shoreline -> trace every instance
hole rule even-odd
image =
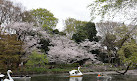
[[[103,72],[87,72],[82,74],[96,74],[100,73],[107,74],[120,74],[115,71],[105,71]],[[126,74],[124,75],[137,75],[137,70],[128,70]],[[124,71],[120,71],[118,72],[122,72]]]
[[[69,75],[69,73],[65,72],[61,72],[63,73],[40,73],[28,74],[30,73],[26,74],[21,74],[23,75],[19,74],[14,73],[16,74],[14,75],[13,73],[13,76],[19,76],[17,77],[24,76],[37,76],[50,75],[63,75],[61,74],[65,75]],[[121,75],[115,71],[105,71],[103,72],[83,72],[84,75],[87,75],[94,74],[92,75],[96,74],[101,73],[109,75]],[[128,70],[126,74],[124,75],[137,75],[137,70]],[[119,71],[122,72],[124,71]]]

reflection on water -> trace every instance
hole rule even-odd
[[[16,81],[31,81],[31,77],[11,77]]]
[[[108,78],[97,78],[97,75],[85,75],[82,77],[70,77],[67,75],[43,75],[39,76],[33,76],[30,78],[14,78],[13,77],[14,81],[137,81],[137,79],[136,75],[128,76],[130,75],[111,75],[112,79]]]
[[[70,76],[69,81],[82,81],[82,78],[84,77],[71,77]]]
[[[103,76],[97,76],[97,81],[111,81],[112,79],[112,77],[107,75]]]
[[[108,78],[97,78],[97,81],[111,81],[113,79],[106,77]]]

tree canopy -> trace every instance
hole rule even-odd
[[[1,65],[0,66],[1,68],[0,69],[3,68],[4,70],[11,69],[16,69],[14,68],[18,67],[18,65],[21,61],[21,57],[23,53],[23,46],[22,48],[23,42],[18,40],[17,41],[17,36],[15,35],[0,35],[0,58],[1,60],[0,61]]]
[[[101,17],[106,19],[106,17],[114,19],[112,18],[117,17],[122,17],[125,18],[118,21],[124,20],[122,21],[131,20],[127,22],[130,22],[135,23],[137,16],[135,14],[137,13],[136,11],[137,5],[136,7],[137,1],[137,0],[95,0],[93,3],[92,2],[90,6],[89,4],[89,8],[91,9],[91,15],[93,19],[94,20],[97,15],[101,16]]]
[[[86,24],[82,26],[77,26],[76,29],[77,30],[75,34],[73,34],[72,39],[74,39],[77,43],[80,42],[84,41],[85,39],[89,39],[89,41],[98,41],[97,36],[96,38],[97,31],[96,30],[95,23],[90,22],[86,22],[88,23],[84,23]]]
[[[75,34],[78,30],[80,26],[84,26],[86,22],[84,21],[77,20],[73,18],[68,18],[66,19],[64,25],[65,23],[64,28],[64,32],[66,32],[69,38],[72,38],[73,34]]]
[[[43,27],[45,30],[49,28],[53,28],[51,29],[55,28],[56,25],[58,21],[58,19],[54,17],[54,16],[51,12],[46,9],[42,8],[38,8],[40,9],[34,9],[29,12],[32,14],[32,15],[35,21],[35,24],[40,27]]]
[[[26,64],[29,68],[31,67],[35,68],[33,67],[44,67],[46,63],[48,63],[47,55],[43,54],[40,54],[35,51],[33,51],[31,55],[30,54],[29,59]]]
[[[22,15],[23,7],[21,5],[17,5],[13,4],[14,3],[8,0],[0,0],[0,14],[1,12],[0,17],[0,25],[3,24],[7,25],[8,24],[12,22],[14,22],[19,21],[17,22],[22,21]]]
[[[118,53],[120,57],[122,62],[126,64],[130,63],[135,64],[137,64],[137,45],[134,39],[132,39],[132,41],[127,43],[126,42],[124,46],[122,46],[122,47],[118,52]]]

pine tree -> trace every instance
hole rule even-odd
[[[20,59],[23,52],[22,46],[23,44],[23,42],[19,40],[17,40],[17,36],[15,35],[0,35],[0,57],[1,61],[0,59],[1,66],[0,64],[0,69],[6,69],[4,70],[9,69],[13,69],[17,67],[20,62]]]

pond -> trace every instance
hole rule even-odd
[[[95,77],[98,75],[95,75],[91,74],[85,75],[82,77],[69,77],[69,75],[65,74],[57,74],[59,75],[56,74],[54,75],[41,75],[33,76],[30,78],[14,78],[14,81],[137,81],[137,75],[131,75],[133,76],[125,75],[109,75],[113,78],[99,78]]]

